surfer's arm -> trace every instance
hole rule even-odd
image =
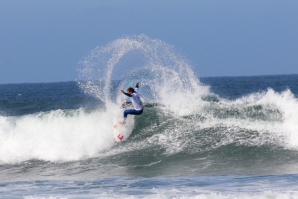
[[[137,93],[138,92],[139,84],[141,82],[137,82],[135,88],[135,92]]]
[[[135,87],[138,88],[139,88],[139,83],[141,82],[137,82]]]
[[[128,93],[124,92],[124,90],[119,90],[125,95],[131,97],[132,95]]]
[[[132,97],[132,95],[128,93],[126,93],[124,92],[123,94],[129,97]]]

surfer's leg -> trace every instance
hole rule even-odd
[[[129,113],[130,115],[130,110],[125,110],[124,113],[124,119],[126,119],[128,115]]]
[[[135,115],[141,115],[143,113],[143,109],[141,110],[137,110],[135,113]]]
[[[129,109],[130,110],[125,110],[124,113],[124,120],[126,120],[126,119],[128,115],[128,114],[133,115],[138,115],[142,114],[143,110],[139,110]]]
[[[144,109],[140,110],[128,109],[130,110],[125,110],[124,113],[124,121],[119,123],[121,124],[125,124],[126,122],[126,121],[128,114],[133,115],[138,115],[142,114],[143,110]]]
[[[128,109],[130,110],[125,110],[124,113],[124,118],[126,119],[128,114],[133,115],[138,115],[142,114],[143,110],[138,110]]]
[[[126,120],[129,113],[130,115],[130,110],[125,110],[124,113],[124,120],[121,122],[119,123],[122,124],[122,125],[126,123]]]

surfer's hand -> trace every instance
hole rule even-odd
[[[124,94],[124,90],[120,90],[123,94]]]

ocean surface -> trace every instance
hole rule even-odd
[[[78,70],[78,80],[69,82],[22,84],[0,84],[0,198],[196,198],[200,199],[229,198],[298,198],[298,75],[251,76],[237,77],[199,77],[193,72],[192,65],[169,45],[142,35],[115,40],[105,46],[96,48],[81,61],[81,66]],[[145,105],[143,114],[134,118],[134,126],[129,138],[123,142],[116,142],[113,133],[113,120],[122,102],[127,98],[118,91],[134,85],[140,81],[139,93]]]

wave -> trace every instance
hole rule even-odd
[[[76,110],[58,110],[33,114],[17,117],[0,117],[0,137],[1,141],[0,152],[0,163],[16,163],[33,159],[56,162],[78,160],[82,158],[95,156],[99,152],[110,148],[114,145],[114,140],[112,136],[110,136],[110,128],[112,124],[113,113],[102,111],[87,112],[83,109]]]
[[[114,161],[120,161],[123,155],[127,154],[142,167],[154,167],[168,163],[178,164],[182,160],[191,161],[200,159],[201,163],[208,164],[216,160],[231,159],[231,163],[236,159],[243,159],[238,163],[238,167],[246,162],[243,157],[253,161],[254,155],[258,154],[259,159],[266,160],[271,163],[284,164],[291,157],[297,158],[296,131],[298,127],[295,118],[297,114],[297,100],[288,89],[280,94],[270,89],[266,92],[253,94],[231,101],[212,95],[201,99],[202,103],[196,106],[192,104],[184,104],[184,107],[168,106],[167,104],[147,103],[143,115],[135,117],[135,125],[132,135],[127,141],[120,144],[115,142],[112,131],[112,121],[118,107],[108,109],[104,108],[91,111],[87,111],[83,109],[71,110],[58,110],[14,117],[0,117],[0,134],[1,140],[0,153],[0,162],[5,164],[10,163],[17,163],[34,159],[55,162],[74,161],[91,158],[98,158],[98,161],[110,159]],[[182,108],[186,109],[182,115]]]
[[[88,111],[82,108],[73,110],[57,110],[12,117],[0,116],[0,137],[2,145],[0,147],[0,160],[1,164],[12,163],[17,163],[34,159],[53,162],[76,161],[91,158],[96,159],[96,164],[104,164],[104,162],[121,162],[124,154],[129,160],[126,164],[132,167],[138,165],[142,168],[147,167],[160,169],[164,166],[184,164],[181,168],[189,164],[200,169],[207,168],[216,170],[215,165],[220,165],[229,160],[229,167],[239,159],[238,165],[245,167],[248,159],[252,165],[256,161],[266,161],[267,167],[272,161],[278,165],[282,165],[289,162],[291,158],[297,159],[298,141],[298,100],[289,89],[277,92],[270,88],[263,92],[256,92],[231,100],[223,98],[210,91],[210,87],[201,83],[192,70],[188,61],[174,51],[173,47],[159,40],[152,40],[146,36],[140,35],[116,40],[104,47],[97,47],[82,62],[79,85],[85,93],[94,97],[103,102],[104,106]],[[125,143],[115,143],[111,126],[120,102],[125,100],[119,90],[133,85],[140,80],[140,94],[146,105],[143,114],[135,117],[135,126],[131,136]],[[112,81],[117,77],[121,77],[121,81]]]
[[[221,98],[210,91],[210,87],[201,83],[194,73],[188,61],[175,51],[173,47],[159,40],[151,39],[144,35],[127,37],[116,40],[105,46],[100,48],[95,48],[89,56],[84,59],[83,64],[83,68],[80,72],[82,80],[81,87],[85,92],[91,95],[96,96],[108,104],[110,103],[114,106],[124,100],[118,89],[132,86],[135,81],[141,81],[141,87],[140,92],[143,100],[148,103],[155,103],[163,105],[159,108],[164,112],[168,112],[167,118],[173,118],[171,125],[172,129],[164,129],[163,134],[171,134],[171,140],[175,134],[177,143],[185,141],[180,136],[191,132],[209,128],[213,129],[222,128],[220,131],[216,131],[219,137],[225,138],[223,142],[230,143],[237,139],[237,132],[257,132],[265,138],[257,139],[259,143],[252,142],[256,145],[261,144],[267,140],[272,140],[275,144],[290,148],[297,148],[297,131],[298,129],[297,100],[290,90],[278,93],[269,88],[267,92],[258,92],[233,100],[228,100]],[[112,85],[111,80],[121,73],[123,77],[120,83],[117,87],[112,89]],[[102,88],[93,82],[102,81]],[[242,142],[247,143],[251,141],[242,138]],[[169,142],[172,143],[170,139],[164,138]],[[111,90],[117,91],[113,95]],[[185,116],[192,119],[184,119]]]

